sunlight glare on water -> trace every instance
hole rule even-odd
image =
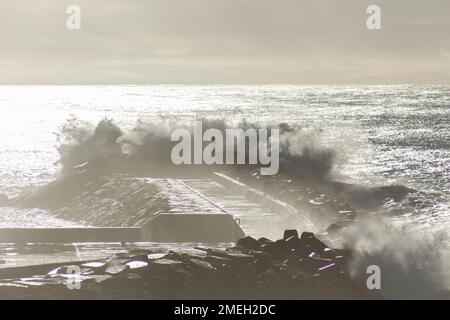
[[[0,86],[0,193],[14,195],[28,187],[50,181],[58,168],[57,164],[56,134],[67,120],[72,117],[95,123],[105,117],[112,118],[124,130],[133,128],[138,120],[176,119],[189,120],[201,117],[238,121],[242,120],[277,123],[285,122],[303,127],[317,127],[322,130],[324,142],[337,150],[339,176],[349,181],[368,184],[379,183],[398,183],[422,190],[440,192],[439,203],[434,203],[435,207],[423,209],[420,213],[430,210],[430,221],[437,221],[436,225],[448,226],[448,207],[450,184],[450,88],[442,86],[240,86],[193,86],[159,85],[155,86]]]

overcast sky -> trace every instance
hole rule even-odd
[[[0,84],[125,84],[192,83],[196,84],[223,83],[249,84],[266,83],[315,84],[369,83],[378,84],[405,83],[435,83],[450,84],[450,0],[444,0],[217,0],[74,0],[70,1],[52,0],[0,0]],[[371,3],[381,6],[381,30],[369,31],[366,26],[367,8]],[[81,7],[81,30],[67,30],[66,25],[66,9],[72,3]]]

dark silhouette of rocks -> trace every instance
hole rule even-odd
[[[291,237],[297,237],[298,239],[298,234],[297,230],[285,230],[284,232],[283,239],[286,240]]]
[[[118,254],[104,260],[79,263],[73,266],[66,264],[52,270],[43,275],[33,274],[33,267],[19,278],[4,277],[0,282],[0,298],[15,298],[26,297],[36,299],[58,298],[91,299],[247,299],[361,299],[378,297],[348,275],[347,264],[350,253],[342,250],[335,250],[330,248],[311,233],[305,232],[299,237],[295,230],[287,230],[284,235],[290,237],[273,241],[263,238],[257,240],[250,237],[241,238],[234,247],[227,248],[211,247],[184,247],[162,250],[140,250]],[[72,284],[78,281],[80,289],[69,290],[67,283]],[[74,275],[73,269],[80,271]]]

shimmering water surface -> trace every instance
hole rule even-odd
[[[0,86],[0,193],[14,195],[31,186],[44,183],[52,179],[57,170],[56,134],[68,118],[75,117],[95,123],[105,117],[113,118],[121,128],[132,128],[138,120],[154,120],[162,117],[188,120],[196,117],[219,118],[235,121],[239,120],[294,123],[306,128],[315,127],[320,129],[322,134],[320,143],[333,147],[337,152],[335,175],[338,179],[367,184],[400,183],[426,192],[423,206],[413,207],[395,220],[402,223],[413,221],[426,228],[447,230],[450,225],[449,202],[450,178],[450,87],[438,86],[198,86],[165,86]],[[0,209],[0,226],[42,226],[44,212],[19,211],[13,212],[9,209]],[[54,226],[64,225],[64,221],[48,217],[46,224]]]

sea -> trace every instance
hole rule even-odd
[[[153,121],[165,119],[188,121],[204,118],[234,122],[245,121],[253,123],[290,124],[315,132],[304,137],[315,141],[305,141],[333,148],[336,153],[334,173],[337,180],[371,186],[376,185],[399,184],[422,191],[419,199],[413,200],[420,204],[404,208],[392,219],[397,223],[408,223],[422,230],[445,231],[450,228],[450,86],[383,85],[375,86],[350,85],[346,86],[321,85],[309,86],[278,85],[114,85],[72,86],[34,85],[30,86],[0,86],[0,192],[11,197],[35,186],[44,184],[54,179],[59,170],[58,135],[67,121],[77,119],[93,125],[105,117],[112,119],[122,130],[131,130],[140,121]],[[27,211],[22,219],[20,212],[4,207],[0,212],[0,226],[35,226],[43,223],[58,226],[70,225],[70,222],[42,218],[45,212]]]

